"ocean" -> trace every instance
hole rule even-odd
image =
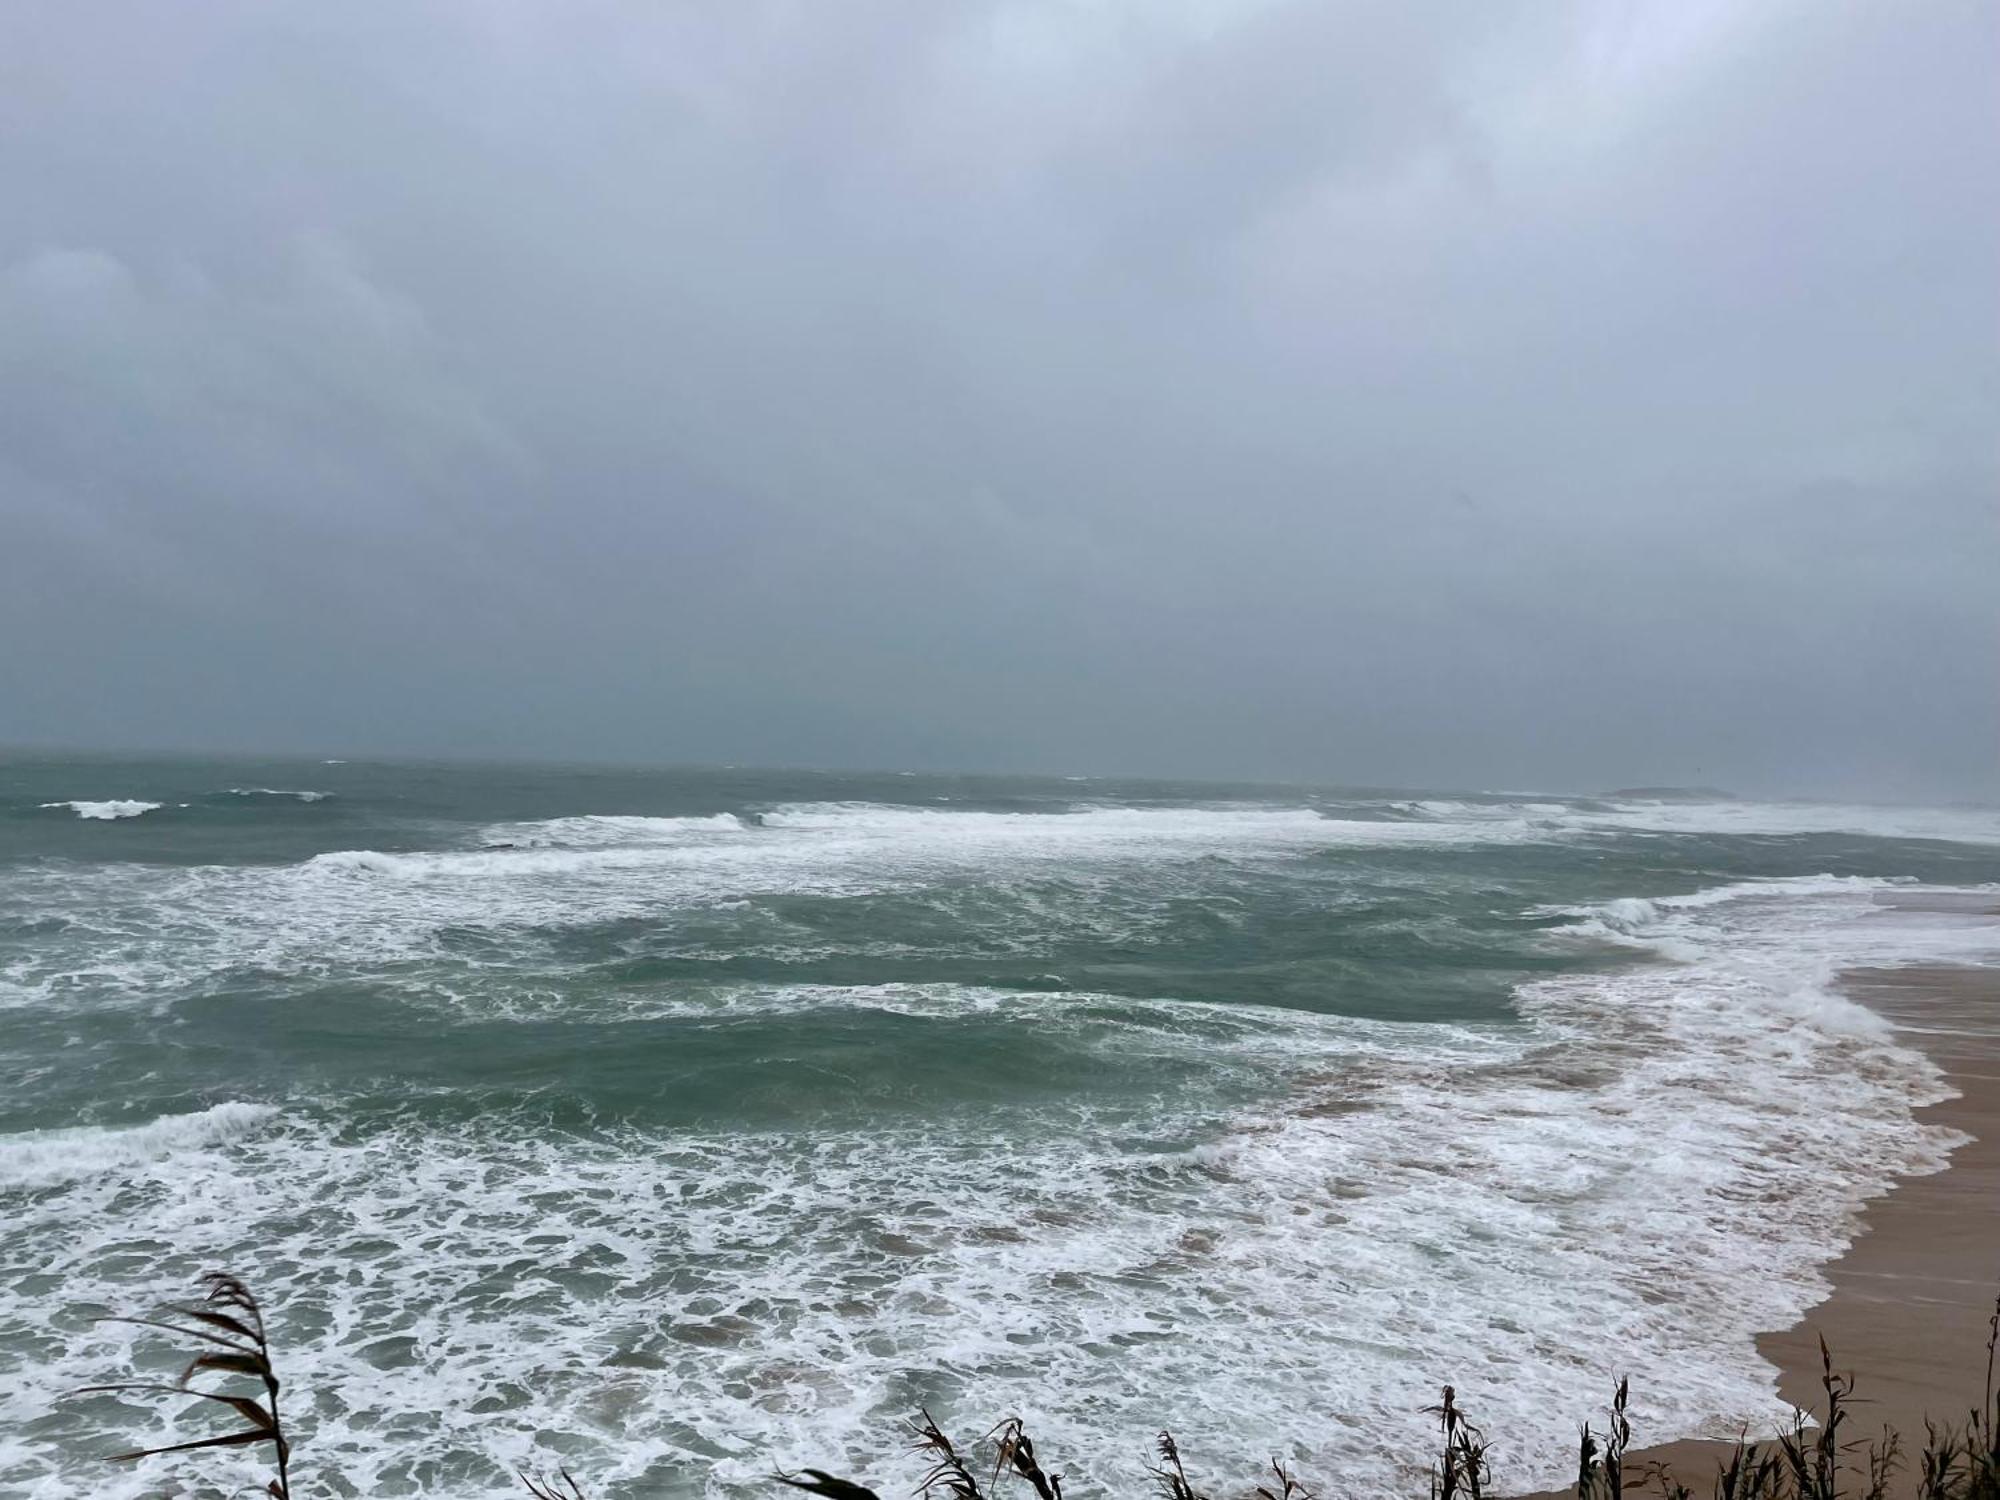
[[[186,1293],[211,1268],[244,1275],[269,1305],[301,1494],[504,1496],[517,1469],[570,1468],[595,1498],[772,1494],[771,1471],[810,1463],[905,1494],[921,1472],[900,1423],[922,1405],[964,1437],[1020,1415],[1072,1493],[1143,1493],[1154,1433],[1171,1427],[1196,1471],[1227,1492],[1277,1454],[1342,1491],[1406,1485],[1444,1382],[1487,1430],[1503,1483],[1559,1479],[1583,1421],[1628,1374],[1641,1440],[1725,1430],[1782,1411],[1752,1335],[1790,1324],[1817,1299],[1862,1205],[1900,1174],[1938,1168],[1952,1139],[1912,1114],[1942,1093],[1938,1071],[1832,986],[1841,968],[1977,957],[1991,930],[1884,898],[2000,884],[2000,812],[1656,797],[1388,791],[1056,778],[17,756],[0,759],[0,1496],[140,1496],[171,1471],[234,1484],[258,1466],[229,1452],[111,1469],[98,1454],[208,1430],[176,1406],[62,1391],[168,1365],[145,1330],[93,1321]]]

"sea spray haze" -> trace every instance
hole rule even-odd
[[[1407,1477],[1443,1380],[1505,1445],[1488,1455],[1500,1480],[1555,1480],[1583,1415],[1626,1373],[1646,1433],[1719,1431],[1781,1410],[1750,1338],[1810,1304],[1862,1201],[1898,1173],[1937,1166],[1950,1140],[1912,1120],[1939,1076],[1829,985],[1841,966],[1977,954],[1988,933],[1963,918],[1886,913],[1883,893],[2000,881],[2000,816],[1975,811],[927,776],[11,758],[0,773],[0,1493],[141,1495],[148,1471],[98,1469],[93,1455],[166,1438],[166,1412],[102,1396],[61,1404],[56,1393],[147,1365],[144,1340],[92,1318],[149,1304],[215,1267],[253,1267],[287,1360],[286,1420],[300,1454],[365,1494],[496,1495],[515,1468],[586,1473],[603,1497],[760,1490],[774,1464],[899,1474],[895,1420],[922,1404],[955,1430],[1018,1413],[1079,1485],[1142,1482],[1140,1437],[1164,1421],[1195,1452],[1276,1455],[1363,1488]]]

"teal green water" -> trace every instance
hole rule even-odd
[[[568,1460],[611,1496],[749,1488],[774,1462],[889,1463],[891,1415],[922,1399],[977,1420],[1032,1409],[1089,1474],[1135,1466],[1157,1424],[1381,1473],[1392,1460],[1350,1429],[1285,1412],[1376,1411],[1395,1431],[1441,1371],[1508,1365],[1524,1431],[1545,1402],[1593,1402],[1599,1368],[1650,1350],[1663,1420],[1689,1423],[1769,1397],[1748,1334],[1807,1294],[1857,1202],[1937,1150],[1908,1112],[1934,1085],[1923,1064],[1828,991],[1834,966],[1976,949],[1962,926],[1891,921],[1877,898],[1904,882],[1956,888],[2000,880],[2000,816],[1984,812],[898,775],[18,757],[0,761],[0,1362],[0,1494],[67,1494],[94,1433],[152,1418],[48,1398],[131,1357],[122,1337],[83,1333],[89,1312],[168,1296],[212,1264],[252,1273],[293,1345],[303,1446],[370,1493],[501,1494],[508,1465]],[[1522,1377],[1570,1318],[1622,1330],[1601,1357]],[[1855,1116],[1839,1171],[1798,1140],[1827,1089]],[[1821,1173],[1784,1223],[1748,1226],[1732,1201]],[[1660,1247],[1601,1264],[1594,1241],[1611,1232]],[[1660,1293],[1672,1278],[1720,1287],[1702,1308]],[[1729,1293],[1748,1255],[1774,1267],[1767,1288]],[[1746,1092],[1727,1079],[1784,1065],[1789,1083]]]

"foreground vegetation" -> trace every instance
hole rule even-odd
[[[1926,1424],[1922,1447],[1907,1453],[1901,1436],[1887,1429],[1868,1441],[1851,1437],[1854,1377],[1837,1371],[1822,1339],[1822,1397],[1814,1413],[1797,1413],[1790,1429],[1765,1445],[1739,1440],[1708,1483],[1712,1500],[1883,1500],[1892,1495],[1913,1495],[1918,1500],[2000,1500],[2000,1388],[1996,1388],[1996,1351],[2000,1351],[2000,1302],[1989,1322],[1984,1388],[1963,1424]],[[170,1306],[154,1317],[116,1320],[173,1333],[193,1349],[175,1382],[91,1386],[82,1392],[176,1394],[225,1408],[244,1424],[226,1433],[111,1455],[114,1462],[214,1448],[267,1448],[273,1473],[263,1491],[273,1500],[294,1500],[290,1443],[280,1411],[281,1382],[275,1372],[261,1308],[247,1286],[235,1277],[217,1273],[205,1277],[202,1299]],[[960,1449],[925,1410],[909,1425],[914,1449],[930,1464],[916,1491],[923,1500],[994,1500],[1003,1481],[1025,1482],[1039,1500],[1064,1500],[1061,1475],[1045,1472],[1023,1422],[1011,1417],[984,1435],[974,1449]],[[1627,1385],[1619,1382],[1603,1432],[1582,1426],[1574,1491],[1579,1500],[1619,1500],[1649,1490],[1665,1500],[1693,1500],[1696,1491],[1661,1464],[1631,1464]],[[1490,1489],[1487,1437],[1468,1418],[1448,1385],[1435,1408],[1439,1449],[1430,1464],[1430,1500],[1484,1500]],[[1172,1434],[1162,1431],[1149,1472],[1161,1500],[1210,1500],[1190,1477]],[[811,1468],[772,1476],[775,1482],[831,1500],[879,1500],[874,1491],[854,1481]],[[1274,1458],[1262,1480],[1229,1492],[1266,1500],[1317,1500],[1315,1491]],[[588,1500],[580,1483],[564,1471],[556,1476],[520,1476],[532,1500]],[[222,1382],[222,1389],[194,1384],[201,1377]]]

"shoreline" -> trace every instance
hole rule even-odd
[[[1778,1395],[1793,1406],[1810,1410],[1823,1401],[1820,1339],[1824,1335],[1835,1371],[1857,1377],[1842,1433],[1859,1444],[1879,1437],[1885,1424],[1899,1433],[1904,1463],[1889,1487],[1892,1497],[1915,1494],[1914,1454],[1923,1445],[1925,1420],[1961,1425],[1984,1384],[1989,1321],[2000,1293],[2000,966],[1943,965],[1847,971],[1840,978],[1842,992],[1889,1020],[1903,1043],[1925,1053],[1957,1096],[1916,1110],[1917,1118],[1964,1136],[1941,1171],[1903,1178],[1867,1205],[1849,1248],[1823,1271],[1833,1290],[1792,1327],[1759,1334],[1755,1347],[1779,1370]],[[1625,1457],[1629,1483],[1661,1464],[1701,1495],[1735,1445],[1721,1440],[1683,1439],[1634,1447]],[[2000,918],[1989,896],[1977,904],[1924,905],[1918,909]],[[1534,1500],[1569,1495],[1567,1488],[1535,1492]],[[1635,1438],[1643,1440],[1644,1426],[1635,1416]]]

